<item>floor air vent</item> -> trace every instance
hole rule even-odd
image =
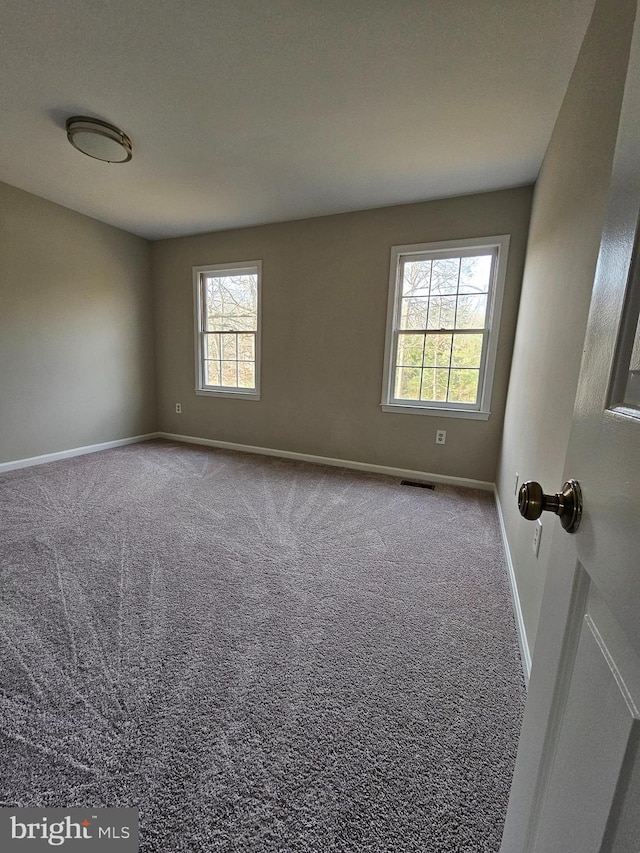
[[[407,480],[401,480],[401,485],[433,490],[435,489],[435,485],[431,483],[417,481]]]

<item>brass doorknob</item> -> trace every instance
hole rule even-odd
[[[539,518],[543,511],[551,511],[558,515],[564,529],[571,533],[576,532],[580,523],[582,512],[582,493],[578,481],[571,479],[564,484],[561,492],[551,495],[545,495],[540,484],[534,481],[528,481],[522,484],[518,493],[518,505],[520,513],[526,520],[535,520]]]

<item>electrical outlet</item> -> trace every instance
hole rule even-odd
[[[539,553],[540,543],[542,535],[542,523],[539,518],[535,524],[532,546],[533,551],[537,559]]]
[[[446,430],[436,430],[436,434],[435,443],[443,445],[446,443]]]
[[[176,413],[181,414],[182,412],[182,410],[181,403],[176,403],[175,408]]]
[[[514,493],[517,497],[518,494],[519,482],[519,474],[517,471],[515,474],[515,480]]]

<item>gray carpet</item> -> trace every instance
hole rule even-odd
[[[13,472],[0,476],[2,687],[0,717],[2,756],[0,800],[7,806],[138,806],[141,812],[142,851],[241,851],[245,853],[397,851],[498,851],[524,701],[524,687],[493,498],[489,493],[440,486],[434,492],[401,486],[398,480],[319,466],[156,441]]]

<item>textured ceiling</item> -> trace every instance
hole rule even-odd
[[[0,180],[146,237],[159,238],[515,186],[535,179],[592,11],[592,0],[225,0],[2,0],[0,7]],[[82,156],[67,143],[63,123],[72,113],[100,117],[121,127],[132,139],[135,155],[128,165],[110,165]]]

